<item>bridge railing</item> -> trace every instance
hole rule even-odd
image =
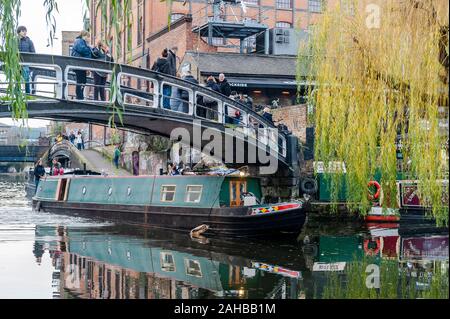
[[[278,134],[277,128],[248,107],[221,94],[206,88],[178,78],[139,68],[94,60],[57,56],[22,54],[23,66],[36,70],[41,70],[39,75],[32,81],[25,78],[23,84],[31,84],[35,87],[33,92],[36,97],[53,98],[61,100],[71,100],[84,103],[107,104],[112,102],[121,107],[131,106],[146,109],[159,109],[175,116],[187,116],[192,118],[233,127],[245,134],[248,140],[253,140],[253,143],[261,143],[282,156],[287,157],[287,142],[284,133]],[[105,85],[92,84],[92,79],[88,80],[90,72],[91,78],[95,71],[107,76]],[[114,101],[110,101],[111,82],[114,78],[117,83],[118,91]],[[37,82],[53,86],[53,89],[44,94],[42,90],[36,90]],[[77,86],[82,87],[84,95],[83,100],[78,100],[74,92]],[[95,89],[105,90],[105,101],[93,94]],[[76,83],[79,78],[78,71],[86,73],[86,83]]]

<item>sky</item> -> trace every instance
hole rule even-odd
[[[46,22],[46,12],[43,4],[45,0],[21,0],[21,16],[19,19],[19,25],[23,25],[27,27],[28,35],[33,41],[37,53],[48,54],[61,54],[61,42],[62,40],[61,31],[80,31],[83,27],[83,22],[84,0],[58,0],[58,4],[59,14],[55,12],[56,24],[56,38],[53,43],[53,47],[47,46],[49,35]],[[30,127],[39,127],[47,125],[49,121],[29,120],[28,123]],[[9,119],[0,119],[1,123],[12,125],[14,123]]]

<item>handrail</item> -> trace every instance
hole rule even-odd
[[[69,86],[79,85],[73,79],[73,70],[80,70],[104,72],[108,75],[114,75],[118,85],[117,99],[113,103],[120,107],[127,105],[134,105],[167,111],[190,116],[201,119],[205,119],[222,125],[235,124],[242,128],[254,131],[262,132],[261,140],[266,142],[267,146],[285,154],[286,148],[286,136],[284,132],[279,132],[276,126],[268,121],[259,114],[242,103],[234,100],[220,93],[203,86],[172,76],[144,69],[131,66],[90,59],[50,55],[22,53],[22,64],[32,67],[35,65],[55,76],[56,82],[41,82],[33,81],[27,83],[40,84],[48,84],[56,86],[54,98],[61,100],[69,100]],[[152,101],[152,106],[129,103],[124,99],[128,94],[134,97]],[[165,90],[168,85],[172,89],[178,89],[188,93],[189,99],[184,99],[179,96],[165,94]],[[199,103],[198,96],[212,99],[218,104],[211,107]],[[188,113],[172,109],[171,105],[174,101],[184,107],[188,106]],[[226,112],[227,106],[242,113],[240,118],[234,118]],[[111,103],[107,101],[89,100],[89,95],[83,100],[76,100],[77,102],[90,103]],[[110,85],[98,85],[87,83],[81,86],[92,88],[99,87],[109,90]],[[140,89],[138,85],[132,83],[133,78],[138,83],[146,83],[147,91]],[[127,79],[127,85],[122,85],[122,79]],[[200,111],[206,111],[205,117]],[[227,119],[232,119],[232,123],[228,123]],[[252,123],[252,119],[256,120],[256,123]],[[272,135],[269,130],[273,130]],[[39,96],[34,94],[30,96]]]

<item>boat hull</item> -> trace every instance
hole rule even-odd
[[[189,231],[201,225],[209,225],[209,230],[204,234],[238,237],[247,237],[276,235],[297,236],[305,223],[306,217],[307,203],[302,205],[298,208],[280,212],[256,215],[249,215],[249,207],[227,208],[194,208],[133,205],[113,205],[82,203],[75,203],[52,201],[45,201],[33,199],[33,207],[37,210],[60,214],[100,219],[129,224],[185,231]]]

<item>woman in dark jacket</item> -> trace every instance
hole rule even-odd
[[[89,32],[82,30],[80,34],[76,39],[72,51],[72,57],[87,58],[89,59],[92,58],[92,49],[88,46],[86,42],[90,35]],[[77,100],[84,100],[84,87],[87,82],[87,72],[84,70],[74,70],[76,77],[76,83],[77,81],[76,90],[76,96]]]
[[[42,160],[39,160],[36,166],[35,167],[34,172],[36,191],[37,191],[40,180],[45,176],[45,169],[42,164]]]
[[[99,100],[104,101],[106,100],[105,93],[105,87],[107,80],[108,73],[104,72],[94,71],[93,73],[95,89],[94,87],[94,100]],[[93,49],[92,54],[93,58],[101,61],[108,62],[114,62],[113,58],[109,54],[109,48],[100,41],[98,41],[97,46]]]

